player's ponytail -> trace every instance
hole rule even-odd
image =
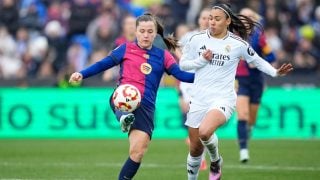
[[[217,4],[212,7],[214,9],[218,9],[223,10],[227,17],[227,18],[231,18],[231,22],[229,26],[229,31],[230,31],[237,34],[244,39],[247,39],[248,37],[255,27],[262,29],[262,27],[259,23],[254,21],[250,18],[246,16],[238,14],[234,14],[229,5],[225,4]]]
[[[164,37],[164,28],[162,24],[160,22],[156,16],[154,16],[150,13],[147,12],[142,15],[143,16],[138,17],[137,22],[137,26],[140,21],[153,21],[155,23],[157,30],[157,34],[159,34],[164,41],[169,50],[175,50],[178,46],[179,48],[178,41],[172,36],[174,35],[170,35],[166,37]]]

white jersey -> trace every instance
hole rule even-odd
[[[190,95],[192,90],[193,84],[191,83],[183,82],[181,81],[179,85],[179,89],[181,90],[182,94],[182,96],[185,102],[187,102],[191,101],[191,97]],[[195,30],[193,31],[188,32],[183,36],[182,36],[178,43],[180,44],[178,45],[182,48],[187,44],[192,36],[199,33],[201,31],[197,30]],[[191,72],[194,73],[194,70],[190,70],[187,72]]]
[[[222,39],[218,39],[211,36],[208,29],[207,30],[194,35],[185,46],[183,49],[183,54],[180,60],[180,67],[184,70],[188,70],[195,69],[195,78],[191,94],[191,101],[193,106],[198,108],[189,109],[191,111],[195,111],[200,109],[207,108],[213,103],[226,102],[232,106],[236,104],[236,94],[234,85],[236,69],[240,59],[245,59],[248,63],[252,63],[260,70],[272,76],[276,76],[276,69],[264,60],[252,49],[250,45],[239,37],[230,32]],[[213,52],[213,57],[211,61],[208,61],[203,58],[202,52],[209,49]]]

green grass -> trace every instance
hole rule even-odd
[[[122,164],[128,156],[128,145],[127,140],[105,140],[0,140],[0,179],[53,179],[62,180],[69,179],[116,180]],[[220,152],[224,158],[223,177],[224,180],[281,180],[285,179],[292,180],[313,180],[320,179],[320,140],[255,140],[250,142],[251,154],[251,161],[245,165],[240,164],[238,160],[238,152],[237,145],[235,140],[220,140]],[[137,180],[182,180],[186,179],[186,170],[185,166],[187,154],[187,148],[183,140],[156,140],[152,141],[151,145],[135,178]],[[208,176],[208,171],[200,171],[199,180],[206,180]]]

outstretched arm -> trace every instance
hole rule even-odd
[[[178,65],[176,64],[172,64],[170,68],[168,69],[168,73],[172,75],[179,80],[185,82],[193,83],[194,79],[194,73],[190,73],[188,72],[182,71]]]
[[[95,75],[116,65],[116,64],[115,60],[114,62],[111,56],[107,56],[107,57],[100,61],[79,72],[76,72],[74,73],[70,76],[69,83],[75,83],[80,82],[84,79],[91,76]]]
[[[294,69],[290,63],[288,64],[286,63],[282,65],[279,69],[276,69],[266,61],[264,60],[260,57],[258,57],[254,61],[250,62],[255,65],[259,70],[273,77],[279,76],[283,76],[287,74],[291,71]]]
[[[90,66],[79,72],[76,72],[74,73],[70,76],[69,83],[76,83],[80,82],[84,79],[97,74],[110,68],[116,65],[121,63],[123,57],[125,52],[126,46],[125,44],[119,46],[111,52],[112,53],[103,59]]]
[[[291,63],[285,63],[284,65],[283,63],[279,69],[277,69],[277,75],[279,76],[283,76],[287,74],[293,70],[294,69]]]

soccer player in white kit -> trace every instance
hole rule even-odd
[[[257,25],[249,17],[234,14],[228,5],[224,4],[217,4],[212,7],[209,19],[209,28],[205,31],[194,35],[185,46],[183,50],[183,54],[180,60],[180,65],[183,70],[195,70],[195,78],[191,94],[191,98],[190,109],[187,115],[186,124],[189,128],[190,147],[187,162],[188,180],[196,180],[199,172],[199,166],[201,162],[201,155],[205,147],[209,154],[211,161],[209,179],[221,179],[221,172],[222,158],[219,154],[218,149],[218,140],[215,131],[229,119],[234,111],[236,106],[236,94],[234,84],[237,65],[240,59],[245,59],[248,63],[252,63],[261,71],[273,77],[285,75],[293,69],[291,64],[284,64],[277,70],[259,56],[255,52],[245,40],[248,36],[248,32]],[[238,36],[232,33],[240,34]]]

